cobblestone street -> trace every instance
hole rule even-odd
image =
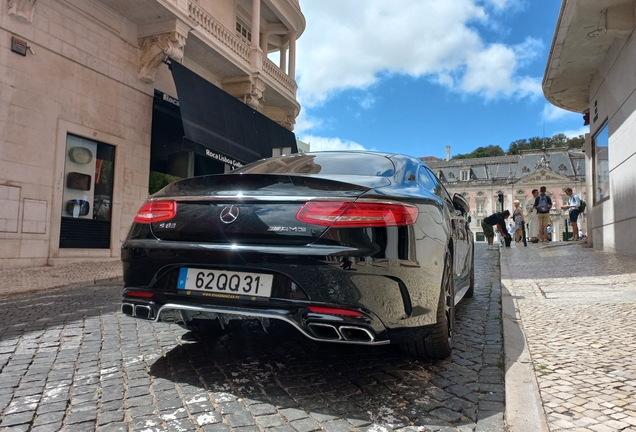
[[[636,431],[636,284],[636,260],[632,257],[598,252],[577,244],[551,244],[545,247],[512,248],[502,252],[502,266],[508,265],[512,282],[508,287],[518,307],[533,363],[548,424],[551,431],[603,432],[622,431]]]
[[[256,432],[260,430],[309,432],[321,429],[331,432],[354,430],[393,430],[419,426],[421,430],[502,431],[504,404],[499,268],[496,252],[477,246],[476,296],[461,303],[457,312],[457,344],[452,360],[430,363],[403,356],[395,347],[360,347],[312,343],[291,329],[275,336],[264,333],[260,327],[237,325],[219,340],[209,337],[199,339],[177,326],[137,321],[119,314],[120,287],[114,284],[15,296],[0,301],[0,430],[7,431],[218,431]]]

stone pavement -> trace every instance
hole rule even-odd
[[[549,431],[605,432],[624,431],[636,432],[636,258],[595,251],[584,244],[559,242],[552,244],[502,249],[502,290],[512,296],[528,348],[532,376],[538,388]],[[506,385],[509,393],[508,383],[511,370],[520,364],[507,364]],[[524,431],[516,425],[515,431]]]
[[[249,323],[232,324],[230,332],[219,337],[200,337],[174,325],[135,320],[119,313],[121,286],[115,263],[85,263],[49,268],[0,271],[0,282],[6,298],[0,299],[0,432],[99,431],[153,432],[164,431],[232,432],[325,432],[450,431],[498,432],[504,430],[504,373],[498,253],[477,245],[475,297],[462,302],[456,310],[456,347],[451,360],[428,362],[404,356],[394,346],[360,347],[312,342],[286,327],[267,333]],[[72,282],[70,288],[61,288],[60,280]]]

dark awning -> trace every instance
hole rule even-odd
[[[195,152],[220,160],[231,165],[237,166],[271,156],[273,148],[290,147],[293,153],[297,152],[296,138],[293,133],[206,80],[177,62],[172,60],[171,68],[177,91],[185,135],[184,146]]]

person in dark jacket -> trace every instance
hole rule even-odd
[[[494,233],[494,227],[496,226],[501,234],[510,241],[511,237],[508,233],[506,229],[506,220],[510,215],[510,213],[507,209],[502,212],[498,212],[491,215],[482,220],[481,226],[488,243],[488,250],[498,249],[493,245]]]
[[[534,208],[537,212],[539,224],[539,232],[540,242],[545,242],[549,241],[548,238],[547,227],[550,223],[550,216],[549,212],[553,204],[551,199],[546,193],[547,190],[545,186],[540,186],[540,193],[535,199]]]

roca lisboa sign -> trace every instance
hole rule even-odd
[[[235,168],[239,168],[243,166],[244,165],[240,162],[236,160],[221,154],[217,153],[214,152],[206,148],[205,152],[206,156],[215,159],[232,166]]]

